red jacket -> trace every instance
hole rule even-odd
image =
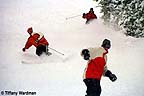
[[[108,52],[107,50],[101,47],[99,48],[94,48],[89,50],[90,52],[90,56],[93,56],[91,57],[90,57],[90,61],[89,61],[85,70],[84,77],[84,79],[89,78],[91,78],[101,80],[101,78],[104,72],[106,63],[106,58],[105,57]],[[96,52],[97,50],[97,54]]]
[[[89,20],[93,19],[97,19],[97,16],[92,12],[90,12],[88,13],[84,15],[83,14],[83,18],[85,18]]]
[[[38,33],[34,33],[31,35],[30,36],[27,41],[25,45],[25,49],[27,49],[31,47],[33,44],[36,48],[37,47],[40,45],[49,45],[49,44],[45,38],[44,38],[43,34]]]

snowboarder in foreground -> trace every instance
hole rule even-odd
[[[100,96],[101,92],[101,87],[100,82],[102,75],[107,76],[105,77],[109,77],[109,78],[113,83],[116,79],[117,81],[117,78],[115,74],[111,74],[113,73],[109,70],[108,70],[106,65],[107,59],[107,55],[106,55],[108,52],[108,48],[109,50],[111,46],[110,41],[111,40],[105,39],[102,44],[101,47],[96,48],[92,48],[84,49],[82,50],[81,55],[84,59],[84,60],[88,60],[87,66],[84,73],[84,78],[83,80],[86,86],[87,86],[87,90],[86,91],[87,95],[85,96]]]
[[[43,34],[41,32],[37,33],[34,33],[32,27],[31,27],[27,29],[27,33],[28,32],[30,36],[27,41],[24,48],[22,49],[24,53],[25,52],[27,48],[28,50],[33,44],[36,48],[36,54],[39,56],[43,54],[41,53],[47,53],[45,54],[50,55],[48,51],[48,47],[49,43],[48,42],[45,38]]]
[[[91,7],[89,12],[85,14],[84,12],[82,17],[85,19],[86,19],[86,24],[89,24],[89,22],[95,19],[97,19],[97,17],[94,13],[93,8],[92,9]]]

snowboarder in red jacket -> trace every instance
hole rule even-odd
[[[48,46],[49,44],[47,40],[46,40],[44,36],[41,32],[37,33],[34,33],[32,27],[28,28],[27,32],[28,32],[30,36],[27,41],[24,48],[22,49],[24,53],[25,52],[27,48],[28,50],[33,44],[36,48],[36,54],[39,56],[43,54],[41,53],[46,53],[48,55],[49,54],[48,50]]]
[[[92,9],[91,7],[89,12],[85,14],[84,12],[82,17],[85,19],[86,19],[86,24],[87,24],[94,19],[97,19],[97,17],[94,13],[93,8]]]
[[[85,84],[87,87],[87,92],[86,90],[87,95],[85,96],[100,96],[101,92],[101,87],[100,82],[102,75],[106,76],[107,78],[108,76],[111,81],[115,81],[117,78],[114,73],[113,75],[112,72],[109,70],[108,69],[106,65],[108,50],[111,46],[110,41],[111,40],[105,39],[102,44],[101,47],[95,48],[93,48],[83,49],[81,53],[82,57],[86,60],[88,60],[88,63],[86,68],[85,68],[83,80]]]

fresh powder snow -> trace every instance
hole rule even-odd
[[[143,61],[144,57],[144,39],[140,38],[136,38],[125,36],[123,31],[117,31],[110,25],[105,25],[100,17],[99,7],[94,7],[97,5],[91,0],[27,0],[0,0],[0,45],[0,89],[1,95],[7,96],[6,91],[13,92],[20,92],[24,94],[23,92],[34,92],[33,96],[85,96],[86,87],[83,81],[83,73],[87,63],[80,55],[81,50],[85,48],[101,46],[102,41],[106,38],[111,40],[112,46],[110,50],[109,50],[107,66],[118,78],[116,82],[111,82],[107,77],[102,77],[101,83],[102,91],[101,96],[144,96],[144,86],[143,82],[144,78],[144,71],[143,69],[144,65]],[[53,54],[51,56],[47,56],[43,55],[40,57],[36,56],[35,51],[35,47],[32,47],[25,52],[21,51],[24,46],[29,35],[26,31],[28,27],[33,27],[34,32],[42,32],[50,44],[49,46],[63,53],[65,55],[62,55],[52,50],[49,51]],[[93,21],[89,24],[85,25],[85,19],[82,18],[82,14],[88,12],[91,7],[93,7],[98,19]],[[69,18],[69,17],[77,16],[73,18]]]

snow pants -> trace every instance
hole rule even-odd
[[[43,54],[43,53],[47,53],[48,51],[47,45],[39,45],[36,49],[36,54],[39,56]]]
[[[92,78],[88,79],[85,79],[83,80],[86,86],[87,86],[87,90],[86,91],[87,95],[85,96],[100,96],[101,92],[100,80],[94,79],[90,79]]]

